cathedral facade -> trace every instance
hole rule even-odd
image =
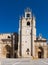
[[[28,7],[25,11],[25,15],[20,18],[19,23],[19,35],[18,48],[18,56],[21,57],[26,57],[39,58],[47,58],[48,56],[48,49],[47,40],[44,38],[43,38],[41,34],[37,37],[36,34],[36,22],[35,18],[32,13],[30,9]]]
[[[41,34],[37,37],[36,34],[36,20],[32,13],[32,12],[28,7],[25,11],[25,12],[24,16],[21,17],[19,21],[19,30],[18,34],[16,33],[11,33],[7,34],[9,33],[5,34],[0,34],[0,58],[27,58],[25,57],[29,58],[27,57],[32,58],[48,58],[48,48],[47,39],[43,38]]]

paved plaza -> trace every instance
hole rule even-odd
[[[34,60],[30,58],[21,58],[17,59],[0,59],[0,65],[48,65],[48,59],[34,59]]]

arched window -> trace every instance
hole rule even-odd
[[[28,20],[27,25],[28,26],[30,26],[30,22]]]
[[[30,14],[27,14],[27,17],[30,17]]]

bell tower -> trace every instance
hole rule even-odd
[[[35,50],[34,45],[35,44],[34,41],[36,38],[36,33],[35,20],[35,16],[34,18],[31,11],[28,7],[25,11],[25,15],[21,18],[20,17],[19,24],[19,41],[18,46],[19,56],[24,57],[28,57],[35,56],[35,52],[34,54]]]

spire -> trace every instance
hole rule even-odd
[[[39,36],[40,40],[42,38],[42,34],[40,32]]]
[[[24,11],[29,12],[31,12],[31,10],[32,9],[28,8]]]

